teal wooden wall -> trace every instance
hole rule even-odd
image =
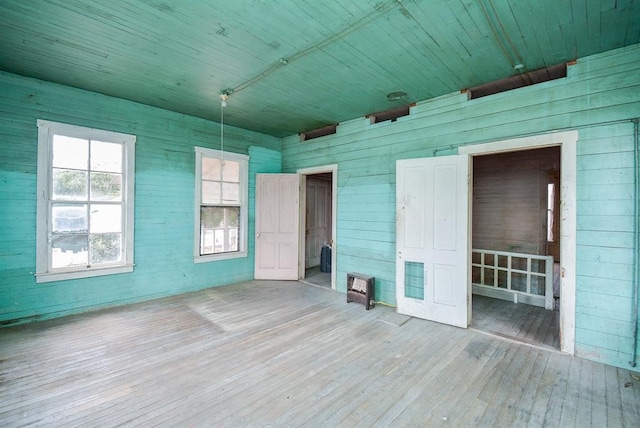
[[[460,146],[567,129],[577,129],[579,133],[578,152],[576,354],[584,357],[627,368],[631,358],[633,325],[631,300],[633,263],[633,126],[630,119],[640,116],[640,44],[630,47],[578,60],[577,64],[569,67],[566,78],[470,101],[465,94],[454,94],[418,103],[409,116],[400,118],[395,123],[387,122],[372,125],[364,118],[339,124],[337,134],[303,142],[294,136],[283,139],[283,172],[292,172],[296,169],[338,163],[338,172],[336,265],[339,291],[346,289],[346,273],[354,270],[376,276],[376,299],[395,305],[395,161],[399,159],[454,154]]]
[[[252,251],[247,258],[216,262],[193,264],[194,181],[194,146],[219,148],[220,128],[216,123],[110,97],[4,73],[0,73],[0,324],[46,318],[98,308],[170,295],[252,279],[254,261]],[[133,273],[39,284],[35,284],[36,202],[37,118],[137,135],[136,151],[135,226],[135,269]],[[225,130],[225,150],[250,155],[249,174],[249,201],[251,209],[249,223],[249,248],[253,249],[254,223],[254,180],[256,172],[281,172],[280,141],[273,137],[227,126]]]
[[[216,123],[96,94],[0,72],[0,294],[0,322],[45,318],[169,295],[245,280],[253,277],[253,257],[210,263],[192,263],[194,146],[217,147],[219,129]],[[346,290],[346,272],[359,271],[377,276],[377,299],[395,305],[395,160],[451,154],[460,146],[566,129],[578,129],[578,207],[576,326],[576,354],[626,368],[631,357],[633,244],[633,127],[629,119],[640,116],[640,45],[585,58],[569,68],[567,78],[471,101],[463,94],[453,94],[418,103],[409,116],[373,125],[363,118],[340,124],[337,134],[301,143],[297,136],[279,139],[239,129],[225,127],[225,145],[228,150],[250,154],[250,196],[249,249],[253,249],[254,223],[253,179],[256,172],[291,172],[301,168],[338,163],[337,269],[339,290]],[[35,253],[37,119],[45,119],[138,135],[136,154],[135,271],[130,274],[39,284],[34,283]]]

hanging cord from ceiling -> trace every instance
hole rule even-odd
[[[527,83],[525,80],[526,73],[523,59],[519,54],[512,41],[507,30],[505,28],[492,0],[477,0],[480,7],[491,30],[494,37],[505,57],[513,69],[519,73],[526,85]],[[486,1],[491,9],[492,14],[490,14],[485,3]],[[492,17],[496,19],[498,26],[501,28],[498,29]],[[506,40],[507,47],[502,39]]]
[[[390,0],[375,6],[373,10],[342,30],[316,43],[285,58],[281,58],[254,77],[232,88],[230,92],[234,93],[239,92],[256,83],[278,70],[296,60],[306,56],[331,44],[340,40],[363,27],[392,10],[401,4],[401,0]]]
[[[221,172],[224,167],[224,109],[227,105],[227,101],[229,96],[228,90],[224,90],[220,95],[221,104],[220,115],[221,113],[220,126],[220,140],[221,162]]]

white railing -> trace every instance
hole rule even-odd
[[[530,304],[552,310],[554,305],[553,286],[553,257],[519,253],[477,249],[472,249],[472,279],[473,293],[486,296]]]

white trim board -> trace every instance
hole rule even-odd
[[[561,146],[561,170],[560,174],[561,188],[561,222],[560,226],[561,244],[560,252],[561,274],[560,333],[561,351],[573,355],[575,351],[575,312],[576,290],[576,226],[577,222],[576,197],[577,151],[578,131],[573,130],[499,141],[462,147],[458,147],[458,153],[473,156],[532,149],[553,146]],[[471,193],[472,180],[469,184]]]

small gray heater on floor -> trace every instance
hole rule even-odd
[[[364,304],[367,311],[375,306],[375,277],[356,273],[347,273],[347,303],[354,302]]]

